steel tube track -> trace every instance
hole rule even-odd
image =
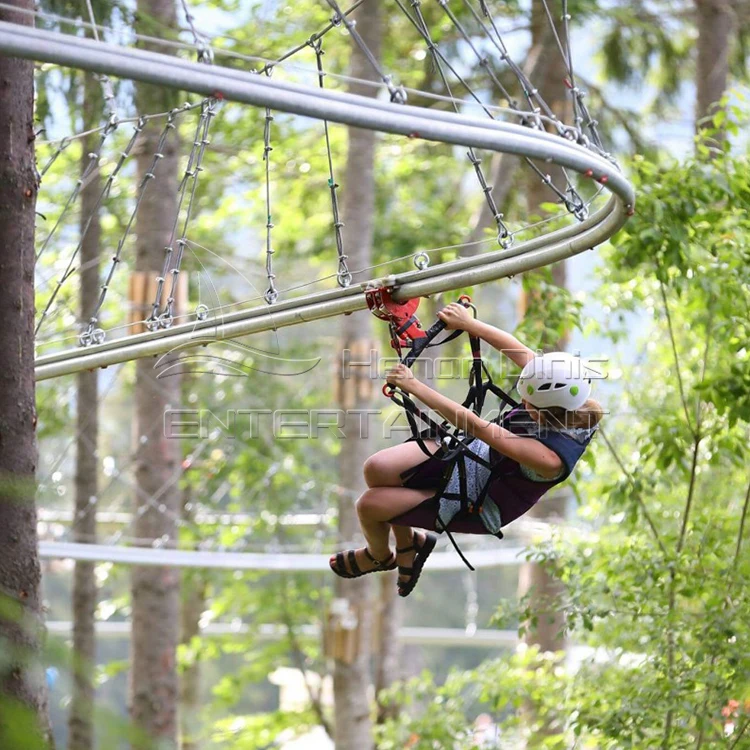
[[[180,324],[169,329],[142,334],[83,349],[71,350],[37,359],[36,377],[39,381],[88,369],[107,366],[149,356],[155,357],[167,353],[289,326],[366,309],[366,302],[358,287],[320,294],[317,298],[302,298],[268,308],[258,308],[234,315],[232,320],[221,319],[205,322],[202,328],[195,323]],[[544,247],[490,264],[476,265],[470,269],[419,280],[419,273],[411,275],[414,280],[399,286],[399,297],[406,299],[479,284],[520,273],[564,259],[592,247],[602,240],[601,232],[608,236],[621,226],[621,207],[611,200],[603,221],[588,231],[557,243],[551,247]],[[389,282],[399,284],[399,277],[393,277]],[[610,233],[607,226],[614,227]]]
[[[634,189],[612,162],[562,137],[507,123],[373,100],[372,98],[287,83],[242,71],[194,63],[163,54],[118,47],[91,40],[0,22],[0,53],[103,73],[209,96],[219,93],[226,99],[352,126],[499,152],[507,152],[560,165],[599,180],[613,194],[608,204],[585,221],[513,247],[449,263],[434,268],[390,277],[388,281],[398,287],[397,298],[406,299],[484,283],[549,264],[589,249],[613,235],[626,220],[635,203]],[[360,288],[352,287],[302,297],[268,307],[254,308],[207,321],[187,323],[86,348],[70,350],[37,358],[36,377],[40,380],[145,357],[352,312],[367,307]]]
[[[486,117],[474,117],[407,105],[396,105],[376,98],[354,95],[329,89],[323,89],[278,80],[235,68],[202,65],[178,57],[136,48],[126,48],[66,34],[0,22],[0,53],[33,59],[52,62],[66,66],[92,70],[139,80],[153,79],[148,82],[208,95],[222,94],[231,99],[222,88],[202,89],[186,85],[173,86],[158,71],[146,69],[151,63],[159,68],[166,64],[193,79],[196,71],[214,72],[218,75],[211,78],[218,84],[234,81],[242,83],[252,82],[288,95],[314,98],[349,107],[356,101],[356,107],[379,110],[389,115],[395,112],[454,124],[460,123],[461,127],[476,127],[483,131],[494,130],[511,133],[535,133],[538,138],[553,144],[562,140],[559,135],[530,130],[519,125]],[[235,99],[259,106],[265,106],[266,99],[249,100]],[[319,119],[335,119],[319,113],[310,112],[309,116]],[[123,60],[130,60],[133,64],[127,64],[127,72],[123,70]],[[409,131],[405,135],[422,135],[417,131]],[[293,112],[297,110],[278,106],[281,110]],[[616,169],[614,162],[606,161]],[[297,114],[309,114],[299,110]]]
[[[579,224],[570,225],[547,235],[532,239],[508,248],[447,262],[423,271],[411,271],[386,277],[387,281],[399,287],[399,292],[394,295],[397,299],[408,299],[412,288],[410,284],[481,266],[492,266],[501,260],[505,260],[573,238],[598,225],[616,208],[616,203],[612,202]],[[299,307],[301,303],[308,305],[334,300],[347,295],[356,296],[361,294],[359,285],[346,290],[339,289],[306,295],[302,298],[279,302],[270,307],[263,306],[229,313],[221,313],[206,321],[193,321],[170,328],[171,333],[205,331],[210,337],[217,326],[258,317],[269,316]],[[38,360],[38,364],[45,365],[80,356],[80,350],[69,350],[45,355]],[[123,339],[115,339],[91,348],[86,351],[102,352],[123,346]],[[163,331],[128,337],[127,342],[138,343],[147,341],[163,336]],[[422,292],[428,294],[435,291],[430,287],[430,291]]]

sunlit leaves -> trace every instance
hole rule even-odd
[[[454,675],[444,686],[434,686],[427,675],[399,689],[398,698],[406,702],[409,690],[469,705],[484,675],[492,674],[491,687],[481,695],[493,707],[505,739],[520,730],[522,701],[530,698],[546,718],[550,731],[542,746],[608,748],[693,747],[722,748],[738,739],[740,720],[733,729],[726,721],[749,691],[750,660],[742,644],[750,635],[750,603],[746,583],[750,574],[747,534],[740,536],[749,498],[748,343],[748,159],[709,149],[682,164],[635,161],[639,193],[638,211],[606,254],[605,281],[596,295],[609,312],[627,311],[617,329],[631,323],[639,313],[640,336],[615,330],[614,340],[629,342],[633,351],[617,382],[621,389],[607,404],[610,411],[593,446],[597,469],[578,481],[583,529],[571,529],[534,547],[527,557],[547,567],[565,586],[558,599],[536,595],[500,604],[495,625],[533,629],[552,612],[562,610],[573,653],[589,646],[573,668],[521,654]],[[434,716],[427,697],[425,710],[415,715],[410,707],[383,731],[390,741],[403,741],[411,728],[417,737]],[[446,742],[462,746],[458,730],[453,726],[443,729]],[[536,335],[555,335],[544,320]],[[530,297],[543,293],[545,279]]]

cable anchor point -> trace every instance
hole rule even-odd
[[[416,268],[421,271],[427,269],[430,264],[430,258],[428,254],[424,251],[420,251],[413,257],[413,261]]]

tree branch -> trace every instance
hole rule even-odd
[[[750,725],[750,718],[744,724],[742,728],[730,746],[728,750],[733,750],[738,744],[738,743]]]
[[[305,663],[305,656],[300,644],[294,627],[294,623],[289,611],[287,591],[287,580],[285,576],[281,587],[282,597],[282,618],[287,631],[292,657],[295,665],[302,675],[306,690],[315,714],[329,737],[333,738],[333,732],[325,716],[322,705],[321,698],[322,687],[317,691],[313,689]]]
[[[694,441],[691,462],[691,467],[687,498],[681,527],[676,550],[678,554],[682,551],[693,500],[697,474],[697,468],[699,449],[703,436],[697,432]]]
[[[700,446],[704,436],[701,431],[702,424],[701,401],[699,395],[696,407],[696,418],[695,429],[692,428],[680,373],[679,361],[663,282],[660,279],[660,288],[668,323],[682,403],[689,426],[693,435],[693,446],[689,484],[682,523],[676,548],[677,558],[683,549],[696,486],[697,468]],[[667,675],[670,682],[674,669],[675,647],[675,634],[671,620],[667,620]],[[700,382],[704,382],[711,338],[713,316],[711,311],[707,325]],[[674,562],[670,569],[670,578],[668,608],[670,615],[674,612],[676,605],[676,591],[677,575]],[[674,711],[671,706],[666,715],[664,736],[662,746],[665,750],[669,747]]]
[[[681,374],[679,356],[677,351],[675,338],[664,283],[660,278],[659,282],[661,295],[665,312],[676,371],[681,400],[688,426],[695,439],[697,433],[693,427],[688,408]]]
[[[700,750],[703,744],[705,733],[705,722],[702,722],[700,728],[696,744],[695,750]],[[712,672],[717,658],[716,653],[714,653],[711,658],[710,664],[710,668]],[[705,714],[709,705],[709,697],[708,694],[703,704],[703,714]],[[706,691],[710,690],[707,686]]]
[[[658,531],[639,493],[637,493],[636,497],[645,518],[662,553],[666,556],[667,551],[662,541]],[[616,462],[628,481],[635,487],[636,483],[632,475],[623,464],[613,445],[612,445],[602,427],[600,427],[599,432],[613,457]]]
[[[750,484],[749,482],[745,497],[741,516],[740,525],[732,567],[733,578],[736,575],[743,539],[746,520],[750,503]]]
[[[697,465],[700,445],[704,436],[701,430],[702,426],[701,399],[699,394],[696,406],[696,420],[694,433],[694,443],[688,492],[681,530],[677,546],[677,554],[681,552],[683,547],[693,500],[697,474]],[[711,340],[713,315],[711,310],[706,328],[706,338],[704,348],[700,380],[700,384],[704,383]],[[679,377],[679,367],[677,367],[678,379]],[[665,305],[666,309],[666,298],[664,298]],[[676,350],[673,346],[676,358]]]

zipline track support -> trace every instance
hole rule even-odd
[[[153,84],[210,97],[220,95],[224,99],[361,128],[499,152],[505,152],[558,165],[594,179],[613,194],[604,207],[580,223],[505,249],[393,277],[394,298],[398,301],[488,282],[553,263],[591,248],[611,237],[625,222],[634,208],[635,190],[614,163],[567,139],[506,122],[478,119],[324,89],[288,83],[242,71],[196,63],[145,50],[118,47],[88,39],[0,22],[0,54],[51,63]],[[354,285],[348,288],[316,294],[215,319],[172,326],[166,329],[37,358],[36,375],[40,380],[189,347],[352,312],[367,307],[361,287]]]

